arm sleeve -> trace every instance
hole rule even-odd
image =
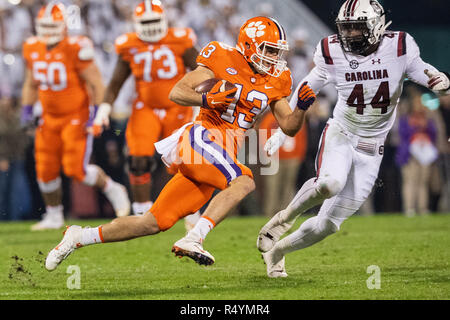
[[[24,42],[22,48],[22,55],[25,62],[26,67],[29,69],[33,68],[32,67],[30,60],[30,58],[28,40]]]
[[[221,55],[220,54],[220,49],[221,49],[219,44],[217,41],[213,41],[204,46],[200,52],[196,60],[198,65],[199,65],[212,69],[213,67],[216,63],[220,63],[220,59],[216,58]]]
[[[131,56],[129,53],[128,46],[129,38],[128,34],[123,34],[116,38],[116,39],[114,44],[116,53],[123,60],[129,62],[131,58]]]
[[[436,68],[429,64],[423,61],[420,56],[420,50],[412,36],[406,33],[406,43],[407,53],[406,74],[408,78],[414,82],[428,88],[428,82],[429,78],[424,72],[424,70],[434,71],[439,72]]]
[[[315,49],[314,58],[315,67],[310,71],[308,75],[301,80],[298,84],[291,98],[290,103],[291,110],[295,110],[298,99],[298,92],[301,85],[307,80],[308,84],[317,96],[320,89],[330,82],[330,74],[328,71],[323,59],[320,42]]]

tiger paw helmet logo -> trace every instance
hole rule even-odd
[[[263,36],[265,33],[264,29],[266,28],[266,24],[265,26],[262,21],[257,21],[255,22],[251,22],[247,27],[245,30],[246,33],[248,37],[254,40],[254,38]]]

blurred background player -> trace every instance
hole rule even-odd
[[[260,230],[257,242],[258,249],[262,252],[269,277],[286,277],[284,254],[311,246],[339,230],[341,224],[358,210],[369,195],[375,183],[383,156],[385,138],[395,122],[397,106],[405,77],[419,84],[442,94],[449,93],[450,82],[447,74],[441,72],[421,59],[419,49],[413,38],[405,32],[391,32],[385,31],[391,22],[386,22],[384,10],[376,0],[347,0],[341,7],[335,23],[339,34],[323,38],[316,47],[314,60],[316,67],[298,84],[297,91],[301,88],[303,80],[308,82],[316,93],[327,83],[333,83],[338,91],[339,98],[333,112],[333,118],[329,119],[323,131],[316,160],[316,176],[306,181],[286,209],[280,211]],[[282,235],[291,227],[296,218],[307,210],[321,204],[318,215],[308,219],[301,224],[300,228],[279,241]],[[268,139],[268,145],[273,144],[279,147],[283,133],[279,132]],[[290,103],[294,108],[298,97],[294,94]]]
[[[93,59],[93,49],[91,41],[83,36],[71,37],[67,36],[67,30],[64,5],[56,2],[52,2],[39,10],[36,26],[37,36],[27,39],[23,47],[23,53],[27,66],[22,92],[22,121],[24,125],[29,125],[33,118],[33,105],[39,99],[43,110],[39,125],[36,131],[35,148],[36,168],[38,183],[46,205],[46,212],[41,221],[32,226],[32,230],[60,228],[64,225],[61,180],[61,166],[66,176],[73,178],[88,185],[100,188],[111,203],[117,216],[129,215],[130,205],[125,187],[113,181],[98,166],[89,164],[93,137],[86,132],[91,123],[89,106],[100,104],[104,91],[101,75]],[[95,112],[96,106],[90,111]]]
[[[150,209],[152,205],[151,198],[151,173],[156,168],[155,150],[154,143],[168,136],[187,122],[192,121],[193,109],[177,105],[168,98],[170,91],[177,81],[181,79],[188,69],[195,69],[198,52],[195,46],[197,37],[191,28],[169,28],[167,19],[160,2],[148,0],[139,4],[134,10],[134,32],[123,34],[117,38],[115,44],[118,58],[112,78],[106,90],[105,96],[94,121],[95,134],[100,135],[103,126],[108,126],[112,105],[128,77],[132,74],[135,80],[137,96],[133,103],[132,112],[127,124],[126,137],[129,153],[129,176],[132,198],[132,207],[134,214],[142,214]]]
[[[216,41],[211,42],[204,47],[197,59],[198,67],[184,76],[170,92],[170,99],[184,106],[198,105],[202,107],[194,123],[189,123],[167,138],[157,143],[156,148],[163,158],[177,173],[166,185],[149,211],[143,215],[118,218],[107,224],[94,228],[69,227],[61,243],[48,253],[45,266],[50,272],[75,249],[85,245],[106,242],[121,241],[158,233],[169,229],[180,219],[200,209],[212,196],[215,189],[221,190],[214,197],[193,229],[173,245],[172,250],[177,256],[188,256],[199,264],[210,265],[216,261],[211,254],[203,249],[203,242],[209,232],[227,216],[228,212],[255,188],[251,170],[237,160],[237,154],[244,138],[246,130],[253,126],[258,115],[269,106],[282,129],[290,136],[295,135],[302,126],[305,112],[315,99],[315,95],[306,84],[299,92],[298,108],[292,111],[286,98],[291,92],[292,81],[290,72],[283,57],[288,48],[285,31],[275,19],[264,17],[254,17],[242,24],[236,47],[232,47]],[[207,93],[196,92],[196,86],[211,78],[224,79],[236,85],[232,88],[222,88],[222,81],[217,82]]]
[[[263,191],[262,202],[263,212],[266,217],[271,217],[277,212],[287,206],[297,191],[297,180],[299,172],[306,155],[307,148],[308,128],[306,120],[302,127],[294,137],[287,136],[279,150],[277,158],[278,158],[279,166],[277,174],[267,175],[262,176]],[[271,135],[278,128],[278,124],[275,118],[271,112],[267,112],[263,117],[259,129],[266,130],[268,139]],[[261,139],[260,143],[262,149],[267,139]]]

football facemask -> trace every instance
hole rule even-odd
[[[336,22],[337,30],[342,49],[346,52],[357,54],[364,54],[368,49],[370,47],[380,42],[384,32],[391,22],[385,23],[385,12],[381,5],[375,0],[347,0],[341,7]]]
[[[38,37],[47,44],[51,45],[55,44],[59,42],[65,37],[66,31],[66,16],[64,4],[52,2],[46,6],[42,7],[39,12],[36,21],[36,32]]]
[[[165,16],[163,9],[160,2],[156,0],[146,0],[138,5],[135,10],[134,15],[134,24],[135,30],[139,38],[144,41],[149,42],[156,42],[163,38],[167,33],[168,27],[168,23]]]

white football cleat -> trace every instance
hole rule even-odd
[[[59,214],[51,213],[53,214],[45,213],[42,216],[42,220],[36,223],[31,226],[31,230],[34,231],[44,230],[59,229],[63,227],[64,225],[64,217],[63,213],[57,213]]]
[[[285,259],[284,255],[277,254],[274,250],[270,250],[270,251],[263,253],[262,254],[263,259],[267,267],[267,273],[268,277],[273,278],[287,277],[289,275],[286,273],[285,266]]]
[[[260,230],[257,239],[257,244],[256,242],[257,247],[260,252],[267,252],[273,248],[275,244],[292,226],[295,222],[296,218],[283,223],[279,223],[281,210],[280,212],[273,216]]]
[[[112,182],[112,185],[108,191],[104,193],[107,198],[113,206],[116,216],[118,217],[129,216],[131,209],[130,199],[129,201],[127,190],[124,186],[116,182]]]
[[[270,234],[270,232],[262,229],[258,235],[257,240],[257,247],[259,251],[263,253],[266,252],[270,251],[278,240],[278,238]]]
[[[203,249],[201,237],[195,233],[189,232],[185,237],[179,240],[174,244],[172,248],[172,252],[177,256],[181,258],[181,257],[186,256],[192,259],[197,263],[201,265],[212,265],[215,261],[214,257],[208,252]]]
[[[82,227],[74,225],[75,226],[69,226],[64,233],[64,236],[61,242],[53,249],[48,254],[46,259],[45,266],[48,271],[52,271],[65,259],[76,249],[82,247],[81,242],[81,233]]]

